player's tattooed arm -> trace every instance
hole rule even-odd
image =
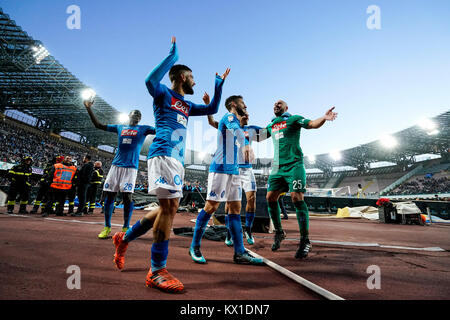
[[[325,114],[325,115],[317,119],[310,121],[307,126],[307,129],[317,129],[321,127],[326,121],[334,121],[337,117],[337,113],[332,111],[336,108],[334,106],[328,110]]]
[[[218,122],[216,121],[212,115],[209,115],[207,116],[209,125],[210,125],[215,128],[218,129]],[[210,104],[210,96],[205,92],[203,96],[203,100],[206,106]]]
[[[93,101],[92,101],[87,100],[83,102],[89,115],[91,120],[95,127],[102,130],[107,131],[107,126],[99,122],[92,110]]]

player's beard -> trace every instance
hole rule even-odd
[[[182,85],[183,90],[185,94],[193,95],[194,93],[193,87],[189,84],[186,82],[185,81]]]

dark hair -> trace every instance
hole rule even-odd
[[[91,160],[91,156],[88,154],[84,156],[86,157],[85,158],[89,160]]]
[[[172,66],[169,72],[169,78],[171,82],[173,82],[177,80],[181,74],[182,72],[189,71],[193,72],[192,71],[190,68],[184,65],[179,64],[177,65]]]
[[[228,111],[230,111],[231,107],[231,103],[234,102],[235,104],[238,99],[242,99],[244,98],[240,95],[234,95],[229,97],[228,97],[225,102],[225,105]]]

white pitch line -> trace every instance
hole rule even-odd
[[[376,243],[368,243],[337,241],[315,240],[309,240],[313,243],[324,244],[336,245],[347,246],[366,247],[370,247],[387,248],[394,249],[411,250],[420,251],[441,252],[445,252],[446,250],[439,247],[411,247],[401,246],[387,245],[383,245]],[[295,241],[299,241],[299,239],[287,238],[285,240]],[[260,237],[263,238],[269,238],[267,237]]]
[[[267,259],[248,249],[246,250],[251,253],[255,257],[263,259],[264,263],[273,269],[277,271],[298,283],[308,288],[313,291],[329,300],[346,300],[341,297],[303,278],[296,274],[277,264],[268,259]]]

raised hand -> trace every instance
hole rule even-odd
[[[326,112],[324,118],[326,119],[324,120],[332,121],[336,119],[337,117],[337,113],[332,111],[336,108],[334,106]]]
[[[93,105],[94,101],[92,100],[87,100],[83,101],[85,107],[88,108],[89,108]]]
[[[230,68],[227,68],[226,70],[221,77],[224,81],[225,80],[227,76],[228,76],[230,72]],[[215,74],[218,75],[218,73]]]
[[[205,92],[202,99],[203,99],[204,103],[207,105],[211,104],[210,103],[210,95],[209,97],[208,93]]]
[[[172,36],[171,41],[172,45],[174,43],[176,43],[176,37],[174,36]]]

